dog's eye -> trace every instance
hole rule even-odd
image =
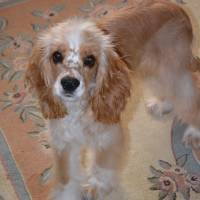
[[[86,57],[83,59],[83,62],[84,66],[91,68],[92,67],[95,65],[96,60],[94,56],[95,55],[90,55]]]
[[[58,51],[55,51],[52,56],[53,60],[53,61],[55,64],[60,63],[62,63],[63,59],[63,55]]]

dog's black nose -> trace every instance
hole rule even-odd
[[[78,79],[71,77],[67,76],[61,79],[61,84],[63,88],[66,93],[71,93],[80,85],[80,81]]]

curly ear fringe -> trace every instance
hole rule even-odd
[[[45,119],[49,119],[62,118],[67,114],[67,110],[61,102],[53,96],[52,92],[52,88],[51,88],[45,84],[44,74],[39,67],[40,63],[40,56],[41,50],[36,48],[35,48],[33,52],[33,54],[31,58],[26,72],[25,79],[29,85],[30,89],[34,89],[37,95],[39,100],[39,104],[41,108],[42,113]]]
[[[39,97],[40,101],[39,103],[41,108],[41,110],[45,119],[51,119],[62,118],[66,116],[67,114],[67,110],[65,106],[64,108],[64,105],[56,99],[55,98],[52,94],[52,92],[47,92],[47,94],[43,96]]]
[[[127,97],[131,96],[130,95],[130,91],[131,85],[129,74],[129,70],[126,64],[120,59],[118,55],[112,52],[108,55],[107,62],[108,62],[107,67],[107,71],[102,80],[100,84],[96,89],[91,99],[91,106],[95,116],[96,120],[105,123],[110,124],[119,122],[121,113],[124,109],[127,101]]]

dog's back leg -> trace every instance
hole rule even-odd
[[[145,80],[152,89],[153,93],[158,100],[155,100],[149,104],[150,109],[154,111],[154,114],[162,114],[173,107],[174,113],[180,117],[185,122],[192,126],[186,130],[183,140],[187,145],[191,144],[194,139],[200,143],[200,91],[198,88],[191,69],[200,69],[200,62],[196,59],[194,59],[192,52],[192,34],[182,21],[171,21],[160,29],[148,42],[145,46],[140,68]]]

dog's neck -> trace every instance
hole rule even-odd
[[[88,102],[86,98],[86,97],[82,98],[80,100],[70,101],[64,102],[65,107],[66,106],[68,113],[68,115],[82,115],[86,112],[89,105],[88,106]]]

